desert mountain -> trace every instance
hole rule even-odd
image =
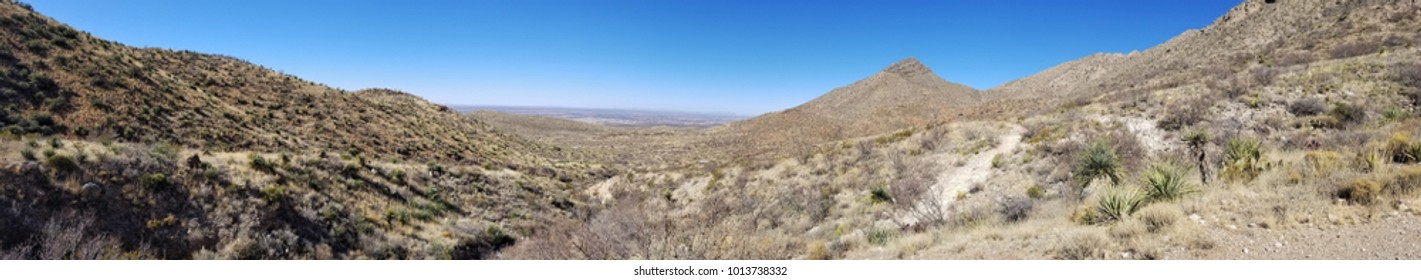
[[[1157,46],[1131,54],[1102,53],[1071,61],[988,90],[986,95],[998,98],[1091,97],[1126,91],[1138,92],[1169,88],[1197,81],[1207,81],[1215,88],[1243,88],[1265,82],[1282,69],[1295,66],[1302,67],[1314,61],[1384,52],[1389,49],[1408,48],[1416,38],[1418,23],[1411,17],[1419,6],[1411,0],[1379,5],[1387,1],[1341,1],[1297,0],[1293,1],[1249,0],[1237,5],[1206,28],[1187,31]],[[1252,72],[1249,79],[1233,79],[1231,73]]]
[[[6,71],[0,98],[7,101],[0,110],[0,126],[15,134],[51,132],[71,136],[171,144],[222,151],[359,151],[375,157],[459,162],[505,164],[527,152],[547,149],[527,141],[496,132],[486,125],[407,93],[383,89],[345,91],[306,81],[232,57],[153,48],[135,48],[93,37],[13,4],[5,4],[0,14],[0,60]]]
[[[959,109],[969,107],[979,102],[978,90],[944,80],[914,58],[907,58],[891,65],[871,76],[844,87],[838,88],[808,102],[790,109],[718,127],[714,131],[753,138],[748,141],[774,145],[802,146],[843,139],[873,135],[940,121],[956,113]]]
[[[347,91],[313,83],[231,57],[152,48],[135,48],[94,37],[39,14],[23,3],[3,1],[0,5],[0,143],[0,239],[0,259],[19,258],[237,258],[242,259],[339,258],[482,258],[513,242],[515,234],[535,232],[553,222],[568,220],[583,207],[566,189],[594,175],[580,163],[570,162],[565,151],[496,131],[484,123],[406,93],[385,89]]]

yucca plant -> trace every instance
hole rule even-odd
[[[1096,179],[1103,177],[1110,179],[1112,185],[1118,185],[1120,180],[1119,174],[1121,166],[1119,157],[1113,147],[1101,142],[1096,142],[1082,154],[1076,167],[1075,178],[1080,184],[1080,188],[1083,189],[1088,186]]]
[[[1201,183],[1208,184],[1208,177],[1206,165],[1206,147],[1209,143],[1209,135],[1206,131],[1199,129],[1188,129],[1181,138],[1181,141],[1185,143],[1196,158],[1196,163],[1200,172]]]
[[[1153,164],[1144,173],[1142,178],[1145,194],[1150,201],[1171,201],[1197,191],[1193,184],[1189,183],[1185,177],[1186,169],[1170,162]]]
[[[1146,196],[1142,195],[1139,191],[1133,188],[1117,188],[1100,194],[1096,204],[1097,217],[1096,215],[1097,222],[1108,222],[1121,220],[1132,214],[1147,203]]]
[[[1224,150],[1224,168],[1220,171],[1221,175],[1232,180],[1237,180],[1250,181],[1258,175],[1262,171],[1261,142],[1257,139],[1246,137],[1234,137],[1227,141]]]

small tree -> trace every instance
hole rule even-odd
[[[1113,147],[1101,142],[1096,142],[1080,156],[1076,169],[1075,178],[1080,184],[1079,188],[1082,192],[1087,187],[1096,179],[1103,177],[1110,179],[1112,185],[1118,185],[1120,180],[1119,172],[1121,167],[1119,157]]]

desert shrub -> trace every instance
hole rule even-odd
[[[1339,129],[1344,128],[1342,121],[1332,116],[1313,116],[1305,119],[1299,124],[1303,126],[1318,129]]]
[[[1257,139],[1246,137],[1232,137],[1226,143],[1223,153],[1223,167],[1220,171],[1220,175],[1230,180],[1246,181],[1250,181],[1263,171],[1263,165],[1261,149],[1261,142]]]
[[[1000,169],[1000,168],[1004,167],[1005,163],[1005,160],[1002,154],[995,154],[991,160],[991,164],[992,168]]]
[[[175,145],[163,143],[164,144],[157,144],[152,146],[150,150],[150,155],[156,158],[161,159],[166,162],[176,162],[180,148]]]
[[[1166,205],[1155,205],[1157,206],[1146,207],[1136,212],[1133,218],[1143,224],[1148,232],[1155,233],[1160,232],[1176,223],[1183,213],[1176,208],[1172,207],[1162,207]]]
[[[1311,63],[1316,61],[1317,57],[1311,52],[1291,52],[1278,56],[1275,60],[1274,66],[1285,67],[1295,65]]]
[[[1075,171],[1075,178],[1080,184],[1080,188],[1084,188],[1088,186],[1095,180],[1102,177],[1109,179],[1112,185],[1118,185],[1120,178],[1119,174],[1121,167],[1120,160],[1114,148],[1102,142],[1096,142],[1079,156]]]
[[[75,159],[67,155],[57,154],[48,157],[45,164],[58,172],[64,174],[75,172],[79,170],[79,164]]]
[[[1164,113],[1157,122],[1157,126],[1168,131],[1175,131],[1185,127],[1194,125],[1203,120],[1206,114],[1206,110],[1213,105],[1207,98],[1194,98],[1188,100],[1177,102],[1167,107]]]
[[[888,190],[881,184],[875,184],[871,189],[869,198],[871,202],[875,203],[890,202],[894,200]]]
[[[248,155],[250,161],[248,166],[254,170],[269,173],[274,173],[276,170],[276,165],[271,161],[260,155],[253,153]]]
[[[1323,174],[1330,173],[1336,170],[1341,161],[1341,157],[1336,152],[1328,151],[1309,151],[1304,156],[1304,162],[1309,169],[1315,174]]]
[[[1099,258],[1101,252],[1108,243],[1106,239],[1098,233],[1081,231],[1072,233],[1068,236],[1063,237],[1057,248],[1054,251],[1056,258],[1068,260],[1082,260],[1094,258]]]
[[[999,212],[1003,218],[1004,221],[1013,222],[1024,220],[1028,217],[1034,206],[1032,199],[1019,198],[1010,198],[1002,202]]]
[[[1363,178],[1357,178],[1347,183],[1340,192],[1339,196],[1346,199],[1351,202],[1359,204],[1370,204],[1376,201],[1382,190],[1383,185],[1380,183],[1371,179]]]
[[[827,247],[826,242],[819,240],[809,242],[806,246],[806,259],[813,260],[826,260],[830,259]]]
[[[1076,208],[1071,213],[1070,220],[1075,223],[1083,225],[1088,225],[1096,223],[1099,219],[1099,214],[1094,205],[1084,204]]]
[[[1409,134],[1402,132],[1393,133],[1388,141],[1385,148],[1386,153],[1390,154],[1391,161],[1399,163],[1409,163],[1421,161],[1421,142],[1413,143]]]
[[[1117,188],[1105,192],[1100,195],[1096,203],[1097,222],[1109,222],[1121,220],[1128,217],[1147,203],[1147,197],[1143,195],[1137,190],[1129,188]]]
[[[1373,149],[1364,149],[1357,152],[1352,161],[1352,168],[1358,172],[1369,173],[1375,171],[1381,167],[1385,160],[1382,155],[1382,154]]]
[[[1348,124],[1357,124],[1365,121],[1366,117],[1365,109],[1359,106],[1342,103],[1338,103],[1330,112],[1330,115],[1338,120]]]
[[[1293,101],[1288,108],[1289,112],[1298,116],[1310,116],[1320,114],[1326,110],[1325,104],[1320,100],[1316,98],[1304,98]]]
[[[63,142],[57,137],[52,137],[54,138],[49,138],[49,143],[51,147],[56,149],[64,147],[63,146]]]
[[[1392,174],[1386,183],[1385,187],[1388,192],[1395,195],[1405,195],[1412,194],[1421,189],[1421,166],[1406,166],[1397,170]]]
[[[33,149],[25,148],[27,149],[22,150],[21,153],[22,158],[28,161],[34,161],[38,160]]]
[[[1254,85],[1263,86],[1267,86],[1272,85],[1279,71],[1275,68],[1271,67],[1258,67],[1251,70],[1250,74],[1253,79]]]
[[[1036,185],[1032,185],[1027,188],[1026,193],[1027,196],[1033,199],[1040,199],[1044,197],[1044,191],[1040,187]]]
[[[285,186],[277,185],[270,185],[262,188],[261,191],[263,200],[269,203],[276,203],[282,201],[286,198],[287,194],[287,190]]]
[[[1193,185],[1186,181],[1186,169],[1170,162],[1165,162],[1152,165],[1147,169],[1143,175],[1143,185],[1147,199],[1151,201],[1170,201],[1178,199],[1186,195],[1198,191]]]
[[[1411,102],[1413,107],[1421,107],[1421,64],[1415,63],[1397,64],[1393,69],[1396,81],[1404,86],[1409,87],[1402,92]]]
[[[1181,141],[1188,147],[1192,157],[1194,160],[1200,174],[1201,182],[1207,184],[1208,182],[1208,172],[1206,164],[1206,148],[1210,141],[1210,136],[1206,130],[1194,128],[1185,131],[1181,137]]]
[[[145,188],[151,189],[155,189],[159,188],[166,187],[169,183],[167,176],[163,173],[159,172],[153,172],[140,177],[139,181],[139,185]]]
[[[1331,55],[1334,59],[1351,57],[1369,54],[1377,53],[1380,48],[1380,44],[1374,40],[1362,40],[1353,42],[1343,43],[1336,46],[1331,50]]]
[[[865,236],[867,241],[871,244],[879,246],[885,245],[889,241],[897,235],[897,233],[895,230],[884,228],[871,228],[865,232]]]

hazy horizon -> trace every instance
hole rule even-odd
[[[579,1],[460,2],[419,1],[392,5],[387,1],[267,1],[221,2],[158,0],[128,1],[67,1],[29,0],[36,10],[100,37],[133,46],[178,49],[233,56],[305,79],[345,89],[381,87],[403,90],[440,104],[652,110],[753,115],[786,109],[868,76],[898,60],[914,56],[945,79],[982,90],[1091,54],[1145,50],[1187,30],[1204,27],[1239,1],[1138,2],[1112,1],[1013,3],[816,2],[812,4],[723,1],[694,3],[645,1],[598,3]]]

